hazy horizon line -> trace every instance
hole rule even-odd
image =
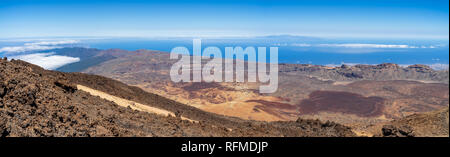
[[[43,40],[67,38],[72,39],[77,39],[75,38],[84,39],[89,39],[126,38],[144,38],[142,39],[149,38],[250,38],[273,37],[302,37],[332,39],[387,39],[385,38],[394,39],[418,39],[441,40],[449,40],[450,36],[399,36],[395,37],[389,36],[362,36],[364,35],[358,36],[332,36],[334,35],[328,36],[319,35],[299,34],[285,34],[279,33],[281,34],[272,34],[250,35],[143,35],[139,36],[129,35],[130,36],[122,35],[91,35],[93,36],[85,35],[70,35],[64,36],[66,35],[56,36],[27,36],[5,37],[0,37],[0,40],[17,39],[26,39]]]

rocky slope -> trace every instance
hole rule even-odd
[[[393,121],[383,126],[381,136],[390,137],[409,137],[413,136],[420,137],[449,137],[449,107],[442,108],[444,109],[421,114],[416,114],[408,116],[404,118]]]
[[[53,71],[48,71],[34,65],[21,61],[14,61],[0,60],[0,136],[137,136],[354,136],[353,132],[348,127],[331,122],[323,123],[317,120],[303,120],[280,122],[261,122],[244,120],[205,112],[190,106],[184,105],[157,95],[145,92],[137,87],[131,87],[114,80],[99,76],[76,73],[65,73]],[[93,96],[86,92],[77,89],[76,84],[81,84],[122,98],[180,113],[181,115],[199,122],[183,121],[179,116],[169,117],[143,112],[119,106],[113,102]]]

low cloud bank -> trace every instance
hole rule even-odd
[[[411,46],[407,45],[396,45],[378,44],[320,44],[317,46],[322,47],[335,47],[352,48],[411,48]]]
[[[0,48],[0,53],[11,54],[22,52],[32,51],[43,50],[47,50],[64,47],[64,45],[75,44],[80,42],[77,40],[61,40],[59,41],[43,41],[28,43],[23,44],[25,45],[20,46],[16,46],[4,47]]]
[[[80,61],[80,58],[76,57],[63,56],[59,55],[53,55],[56,54],[52,52],[50,53],[38,53],[15,56],[8,57],[10,58],[17,59],[29,62],[30,63],[35,64],[44,68],[44,69],[53,70],[67,64],[78,62]]]
[[[424,49],[426,48],[431,49],[445,46],[447,45],[436,45],[424,46],[426,45],[419,46],[415,46],[403,44],[368,44],[356,43],[336,44],[313,44],[303,43],[299,43],[285,44],[287,43],[282,44],[278,43],[280,44],[274,44],[274,46],[285,46],[304,47],[326,47],[345,48],[359,48],[357,49],[366,48],[373,48],[378,49],[376,48],[385,49],[413,49],[420,48]]]

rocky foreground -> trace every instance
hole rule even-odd
[[[299,118],[295,121],[278,121],[268,122],[248,120],[206,112],[195,107],[187,105],[144,91],[140,88],[128,85],[105,77],[80,73],[67,73],[45,70],[32,64],[17,60],[9,61],[1,58],[0,63],[0,137],[40,137],[55,136],[60,137],[85,136],[89,137],[98,136],[134,136],[145,137],[162,136],[167,137],[206,136],[223,137],[227,136],[240,137],[262,136],[291,137],[341,137],[364,136],[347,125],[343,125],[333,122]],[[449,136],[448,123],[448,105],[440,110],[419,114],[415,114],[389,122],[379,123],[371,127],[377,136],[398,137],[421,136]],[[177,113],[173,116],[165,116],[136,110],[129,107],[123,107],[113,102],[91,94],[77,88],[77,84],[104,92],[119,98],[161,109],[169,112]],[[259,100],[258,103],[268,103]],[[322,94],[329,95],[329,93],[318,93]],[[190,120],[182,120],[183,117]],[[271,104],[279,106],[281,104]]]
[[[280,122],[260,122],[222,116],[207,112],[166,99],[157,95],[145,92],[135,87],[131,87],[117,81],[98,76],[78,73],[64,73],[53,71],[48,71],[34,65],[21,61],[14,60],[10,62],[4,59],[0,61],[0,137],[40,137],[55,136],[60,137],[85,136],[89,137],[96,136],[206,136],[324,136],[356,136],[349,127],[330,122],[323,123],[317,120],[306,120],[300,119],[296,121]],[[166,109],[188,118],[195,120],[196,122],[183,120],[178,116],[164,116],[143,112],[120,106],[110,101],[89,94],[76,88],[77,83],[109,93],[122,98],[132,100],[155,107]]]
[[[379,136],[396,137],[412,137],[416,136],[425,137],[449,137],[449,107],[440,110],[426,113],[422,114],[417,114],[411,115],[401,119],[393,121],[388,124],[383,126],[382,130],[382,134]]]

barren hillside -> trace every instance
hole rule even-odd
[[[0,60],[0,130],[1,136],[354,136],[350,128],[334,123],[325,123],[315,120],[302,120],[287,122],[262,122],[250,121],[227,117],[205,112],[195,108],[181,104],[157,95],[145,92],[135,87],[131,87],[119,82],[99,76],[75,73],[65,73],[45,70],[37,66],[21,61],[14,61]],[[78,89],[77,83],[130,101],[135,101],[150,106],[176,113],[175,116],[160,115],[121,106],[112,101],[107,100]],[[182,120],[181,116],[187,117],[196,121]]]
[[[333,67],[303,64],[279,64],[279,82],[277,92],[270,94],[259,94],[258,89],[261,84],[257,83],[224,83],[220,82],[206,83],[174,83],[170,80],[169,73],[170,67],[176,60],[169,60],[169,53],[147,50],[129,51],[113,49],[102,51],[97,56],[112,55],[117,57],[88,68],[81,72],[85,73],[94,74],[111,78],[142,89],[147,92],[156,93],[171,100],[194,107],[201,110],[222,115],[251,120],[268,121],[292,121],[300,117],[308,119],[319,119],[323,121],[332,121],[352,127],[354,131],[362,134],[367,133],[367,128],[376,124],[387,122],[414,114],[433,111],[449,105],[448,71],[436,71],[424,65],[414,65],[407,67],[402,67],[396,64],[364,65]]]

